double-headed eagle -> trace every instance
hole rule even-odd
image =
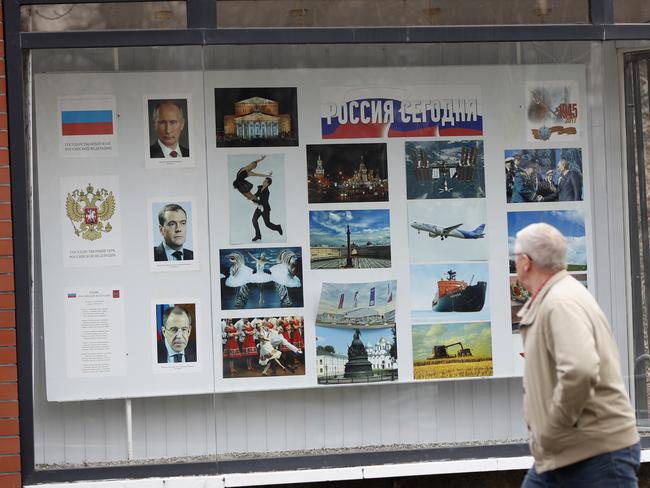
[[[84,190],[76,190],[67,194],[66,201],[66,214],[73,226],[76,235],[91,241],[101,238],[104,232],[110,232],[112,229],[109,219],[113,216],[116,206],[115,198],[112,192],[105,189],[96,189],[89,183]]]

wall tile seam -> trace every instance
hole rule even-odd
[[[15,435],[3,435],[5,436],[0,436],[0,445],[14,445],[15,442],[19,440],[19,436]],[[18,450],[13,450],[0,453],[0,456],[6,455],[10,455],[15,454],[20,452],[20,449],[16,449]]]
[[[0,381],[5,382],[13,382],[17,381],[17,363],[5,363],[0,365],[0,370],[3,370],[3,377],[0,377]]]

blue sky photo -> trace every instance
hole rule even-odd
[[[462,322],[454,323],[412,325],[413,361],[423,361],[432,355],[432,349],[434,345],[449,345],[460,341],[464,348],[470,348],[474,357],[492,357],[491,322]],[[458,349],[452,349],[449,353],[456,353]]]
[[[339,328],[320,326],[316,326],[317,346],[325,346],[330,345],[334,347],[337,354],[347,355],[348,347],[352,342],[355,330],[350,328]],[[381,337],[384,337],[389,343],[393,343],[393,338],[392,327],[387,328],[375,329],[366,329],[360,330],[360,339],[366,347],[373,345],[378,342]]]
[[[346,234],[347,226],[350,226],[351,242],[360,245],[365,245],[369,242],[375,245],[390,245],[390,219],[388,210],[346,210],[344,211],[310,211],[309,215],[310,227],[310,246],[315,247],[340,247],[346,244],[347,240]]]
[[[567,264],[572,265],[587,266],[587,262],[585,228],[585,219],[584,212],[580,210],[560,210],[558,211],[546,211],[512,212],[508,212],[508,232],[509,252],[511,256],[514,252],[514,246],[515,236],[518,231],[530,224],[540,222],[544,222],[554,226],[567,238]]]
[[[394,310],[397,296],[396,284],[396,280],[384,281],[362,283],[323,283],[319,302],[318,313],[343,313],[358,308],[369,307],[370,292],[371,288],[375,287],[375,305],[372,306],[381,313],[385,313],[390,310]],[[344,301],[341,310],[338,306],[341,294],[344,294]],[[357,304],[355,308],[354,296],[357,292]],[[389,294],[392,295],[392,300],[387,302]]]

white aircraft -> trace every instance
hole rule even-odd
[[[421,231],[428,233],[431,238],[440,237],[442,241],[447,237],[453,237],[461,239],[473,239],[484,238],[485,236],[484,232],[485,224],[479,225],[476,229],[469,231],[459,229],[462,223],[453,226],[445,227],[440,227],[432,224],[416,222],[412,222],[411,226],[418,231],[418,235]]]

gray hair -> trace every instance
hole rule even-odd
[[[189,312],[183,307],[179,305],[175,305],[167,308],[164,312],[162,318],[162,327],[165,329],[169,318],[171,314],[178,315],[185,315],[188,319],[190,327],[192,324],[192,318]]]
[[[181,120],[184,120],[184,113],[183,109],[181,105],[178,101],[174,100],[164,100],[156,104],[154,108],[152,116],[154,123],[157,123],[159,116],[159,112],[162,107],[168,105],[173,106],[177,108],[179,112],[179,116]]]
[[[520,253],[527,254],[538,267],[546,270],[557,271],[566,269],[566,261],[567,243],[565,238],[557,228],[545,223],[533,223],[516,233],[515,252]]]

